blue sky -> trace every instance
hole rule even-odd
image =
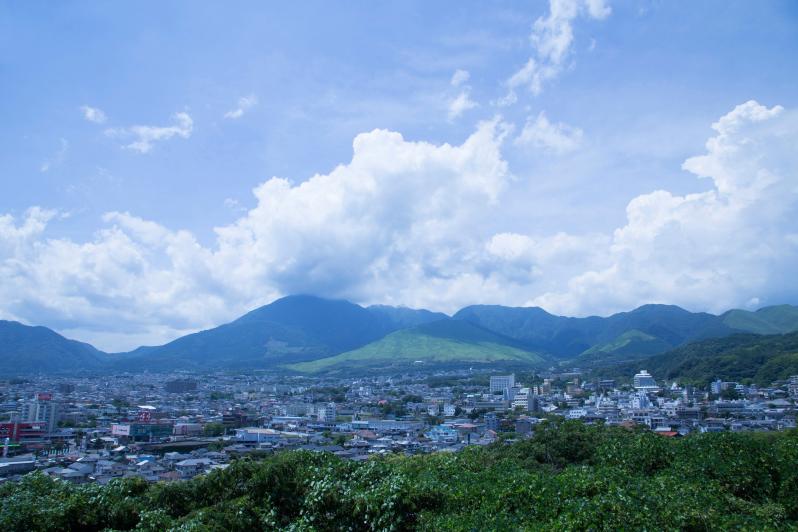
[[[548,2],[370,2],[238,3],[233,7],[201,2],[19,2],[0,5],[0,299],[0,317],[45,325],[108,349],[128,349],[222,322],[286,293],[310,292],[368,303],[402,304],[451,311],[469,302],[533,305],[568,314],[610,313],[648,302],[665,302],[708,311],[798,301],[790,274],[797,262],[795,161],[798,64],[798,6],[793,2],[637,2],[564,0]],[[756,184],[748,177],[768,174],[779,179]]]

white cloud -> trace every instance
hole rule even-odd
[[[238,103],[236,108],[225,113],[223,118],[230,119],[236,119],[240,118],[244,115],[246,111],[258,104],[258,98],[254,95],[250,95],[243,97],[239,98]]]
[[[632,307],[645,302],[677,303],[693,308],[718,311],[756,301],[769,304],[793,300],[798,296],[793,280],[798,259],[798,245],[790,237],[798,228],[798,155],[794,147],[798,139],[798,112],[786,112],[779,106],[769,108],[751,101],[737,107],[712,126],[718,134],[707,141],[705,154],[687,159],[683,166],[687,170],[713,181],[709,191],[680,196],[661,190],[635,197],[627,206],[627,224],[615,231],[602,264],[586,265],[583,272],[568,279],[565,288],[533,298],[533,302],[562,312],[609,311]]]
[[[582,141],[583,133],[581,129],[562,123],[550,123],[544,112],[540,112],[536,118],[529,118],[520,134],[514,141],[517,146],[531,146],[561,154],[571,152],[578,148]]]
[[[95,123],[100,124],[104,123],[107,119],[106,115],[101,109],[88,106],[89,105],[85,105],[80,107],[80,111],[81,110],[85,119],[86,120]]]
[[[692,309],[720,311],[730,307],[798,300],[794,278],[798,255],[798,112],[747,102],[719,119],[703,154],[686,160],[684,168],[709,180],[709,190],[683,195],[661,190],[638,196],[628,203],[626,223],[610,234],[539,234],[523,219],[503,217],[503,199],[513,180],[500,150],[509,128],[498,120],[482,123],[461,146],[409,141],[393,131],[375,130],[355,137],[351,161],[296,184],[275,176],[254,189],[256,205],[230,224],[216,229],[215,244],[205,247],[187,231],[176,231],[126,213],[107,213],[102,227],[86,242],[47,237],[47,228],[57,213],[35,208],[20,218],[0,217],[0,315],[48,325],[108,348],[130,348],[137,342],[158,343],[188,331],[223,322],[283,294],[303,292],[373,303],[402,304],[451,311],[469,303],[537,304],[555,312],[573,314],[608,313],[650,302],[676,303]]]
[[[40,172],[45,173],[51,169],[63,163],[69,150],[69,143],[65,138],[59,139],[60,147],[51,158],[40,165]]]
[[[447,115],[450,122],[460,117],[465,112],[478,106],[478,103],[471,99],[471,86],[466,84],[470,76],[469,72],[458,68],[454,73],[451,79],[450,84],[454,87],[459,87],[460,89],[457,95],[450,99],[448,103],[448,111]]]
[[[7,215],[0,220],[0,305],[0,314],[68,330],[82,339],[104,341],[103,348],[129,348],[125,341],[161,342],[190,328],[208,327],[285,293],[307,292],[377,301],[402,300],[430,304],[438,297],[452,298],[457,286],[483,281],[461,267],[462,257],[481,253],[482,241],[474,237],[484,231],[473,212],[496,204],[509,178],[499,149],[506,132],[502,123],[495,121],[483,123],[460,147],[407,141],[399,134],[381,129],[359,135],[354,139],[352,160],[323,175],[316,175],[296,186],[282,178],[273,178],[254,189],[257,205],[231,225],[218,228],[216,245],[203,248],[189,232],[172,230],[126,213],[107,213],[104,226],[89,242],[44,238],[42,232],[49,218],[37,209],[17,223]],[[421,287],[427,278],[436,289]],[[116,342],[106,331],[117,331]]]
[[[453,99],[449,102],[448,113],[448,118],[450,121],[454,120],[463,114],[464,112],[477,106],[478,104],[471,99],[469,90],[463,90]]]
[[[185,112],[178,112],[173,115],[174,126],[152,126],[136,125],[125,128],[111,128],[106,130],[105,134],[110,137],[119,138],[128,138],[133,137],[135,140],[123,147],[142,153],[148,153],[153,147],[154,143],[161,141],[168,140],[174,137],[189,138],[193,130],[193,119]]]
[[[548,15],[537,19],[533,25],[530,40],[536,56],[531,58],[506,81],[507,93],[498,101],[498,105],[511,105],[518,100],[517,90],[526,87],[532,94],[537,95],[542,91],[545,83],[557,77],[563,69],[573,43],[573,21],[581,16],[602,20],[609,16],[611,9],[603,0],[550,0]]]
[[[246,208],[244,208],[238,200],[233,198],[226,198],[223,203],[226,208],[233,212],[238,213],[246,212]]]
[[[454,73],[451,79],[450,84],[455,87],[459,87],[465,83],[470,79],[470,74],[467,70],[459,69],[454,72]]]

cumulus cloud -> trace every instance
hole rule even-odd
[[[798,250],[798,112],[746,102],[718,120],[704,152],[685,161],[684,168],[699,177],[706,190],[682,195],[659,189],[629,201],[626,223],[610,234],[538,234],[521,219],[505,219],[499,225],[509,228],[497,233],[490,222],[502,217],[502,201],[513,179],[501,152],[509,127],[497,120],[482,123],[461,146],[410,141],[394,131],[376,130],[355,137],[351,161],[299,183],[275,176],[254,189],[256,204],[232,223],[215,229],[215,243],[205,247],[188,231],[176,231],[128,213],[107,213],[102,226],[87,242],[47,237],[47,228],[58,214],[35,207],[20,217],[0,216],[0,316],[53,326],[110,349],[164,341],[184,332],[221,323],[281,295],[299,292],[346,298],[365,303],[402,304],[451,311],[470,303],[534,304],[564,314],[610,313],[650,302],[676,303],[692,309],[719,311],[738,306],[798,300],[794,279]]]
[[[191,136],[193,129],[193,121],[189,114],[185,112],[177,112],[172,117],[174,125],[170,126],[152,126],[136,125],[124,128],[110,128],[105,131],[106,136],[117,138],[133,138],[134,140],[123,147],[145,154],[151,151],[156,142],[168,140],[174,137],[178,137],[186,139]]]
[[[106,115],[101,109],[93,107],[86,105],[80,107],[80,109],[83,114],[85,120],[95,123],[100,124],[104,123],[107,119]]]
[[[615,231],[601,264],[586,265],[583,272],[568,279],[563,288],[534,297],[531,302],[562,312],[609,311],[632,307],[645,302],[677,303],[693,308],[718,311],[756,301],[766,304],[795,300],[798,295],[793,279],[795,266],[798,262],[798,215],[798,152],[793,148],[798,140],[798,113],[777,106],[770,108],[751,100],[737,107],[712,126],[716,134],[706,142],[706,153],[687,159],[683,169],[711,180],[711,189],[681,196],[661,189],[635,198],[627,206],[627,224]]]
[[[83,339],[107,342],[102,347],[126,349],[125,338],[161,342],[184,330],[211,326],[283,294],[301,292],[377,301],[401,301],[431,303],[438,296],[452,297],[457,285],[469,285],[480,276],[462,269],[462,258],[481,253],[482,242],[474,236],[483,233],[478,212],[495,207],[510,176],[499,149],[506,134],[505,125],[495,120],[481,124],[461,146],[407,141],[398,133],[378,129],[355,137],[351,162],[297,184],[275,176],[253,190],[258,204],[230,225],[216,228],[216,245],[203,248],[189,232],[175,231],[126,213],[108,213],[103,226],[89,242],[44,238],[42,232],[52,216],[37,208],[18,221],[8,216],[0,218],[0,275],[5,281],[0,288],[0,314],[69,330]],[[421,289],[426,279],[438,287]],[[107,338],[107,331],[117,331],[116,340]]]
[[[544,112],[540,112],[535,119],[529,118],[521,132],[515,140],[515,144],[521,146],[530,146],[562,154],[573,151],[578,148],[581,143],[583,135],[582,130],[564,123],[551,123]]]
[[[236,119],[240,118],[244,115],[246,111],[258,104],[258,98],[254,95],[250,95],[243,97],[239,98],[238,103],[236,108],[225,113],[223,118],[230,119]]]
[[[506,81],[507,93],[499,101],[499,105],[510,105],[516,102],[518,98],[517,92],[519,88],[527,88],[532,94],[537,95],[542,91],[545,83],[557,77],[563,69],[570,52],[574,38],[573,33],[573,21],[581,16],[599,20],[603,20],[611,14],[611,8],[602,0],[550,0],[548,15],[537,19],[533,25],[530,40],[535,53],[527,62]]]

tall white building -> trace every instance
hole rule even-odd
[[[633,386],[636,390],[641,391],[647,392],[652,391],[657,391],[660,389],[655,380],[646,370],[642,370],[634,376],[633,381]]]
[[[530,410],[530,399],[531,395],[530,388],[527,387],[523,388],[519,388],[518,392],[513,396],[511,406],[512,404],[513,409],[520,407],[526,411]]]
[[[490,393],[501,392],[506,395],[509,395],[509,390],[515,386],[515,378],[514,374],[503,376],[490,376]]]
[[[337,414],[336,407],[336,403],[330,402],[325,405],[317,410],[317,420],[326,423],[334,423],[336,419]]]
[[[27,422],[43,422],[47,424],[47,430],[48,434],[52,433],[56,428],[59,420],[59,406],[57,402],[53,401],[51,393],[37,393],[31,401],[24,404],[21,413],[22,421]]]

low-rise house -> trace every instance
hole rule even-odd
[[[174,466],[176,471],[180,474],[181,478],[191,478],[203,472],[211,466],[216,464],[214,461],[207,458],[191,458],[193,459],[188,459],[177,462]]]

